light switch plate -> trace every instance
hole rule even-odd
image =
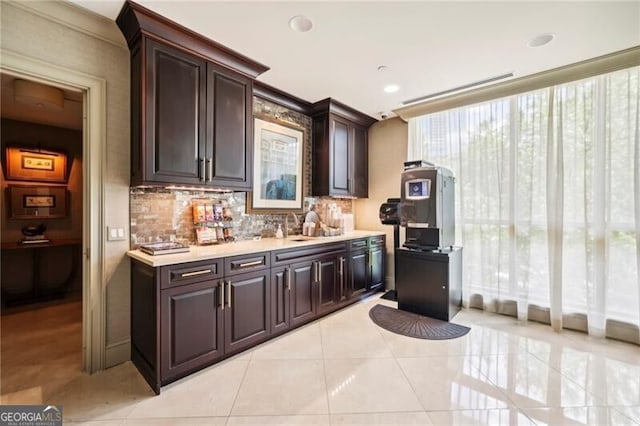
[[[110,241],[121,241],[126,239],[125,234],[124,228],[112,227],[108,226],[107,229],[107,240]]]

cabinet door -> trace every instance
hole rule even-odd
[[[252,110],[252,84],[250,79],[227,72],[212,64],[208,64],[207,133],[208,148],[207,157],[207,181],[214,185],[222,185],[226,187],[251,188],[253,139],[251,118]]]
[[[352,160],[350,172],[353,185],[351,189],[351,195],[361,198],[368,198],[368,137],[366,128],[354,125],[352,128]]]
[[[316,302],[314,297],[313,290],[316,273],[316,266],[315,262],[305,262],[303,263],[295,264],[291,266],[291,289],[290,326],[293,327],[308,321],[314,318],[316,314]]]
[[[380,246],[376,247],[372,247],[369,251],[369,290],[373,290],[382,289],[384,286],[384,246]]]
[[[350,253],[349,272],[349,286],[351,293],[351,297],[357,297],[367,291],[368,277],[368,255],[366,250],[360,250],[355,252]]]
[[[271,306],[270,271],[266,270],[239,275],[226,279],[225,284],[225,353],[235,352],[250,346],[267,338],[271,333],[270,323],[271,319]]]
[[[289,329],[290,319],[290,303],[291,267],[280,267],[272,269],[271,282],[271,322],[272,334],[283,332]]]
[[[396,257],[397,264],[396,273],[396,286],[398,301],[398,308],[404,310],[446,321],[449,319],[448,261],[435,261],[417,255],[409,254],[399,251]]]
[[[150,40],[146,40],[145,124],[142,150],[144,157],[144,173],[146,181],[190,184],[199,184],[204,178],[205,143],[206,71],[206,62],[181,51]]]
[[[319,315],[336,309],[338,305],[339,277],[338,270],[339,272],[338,258],[334,257],[326,258],[317,261],[318,277],[317,275],[318,291],[318,301],[317,314]]]
[[[330,122],[331,128],[330,132],[331,138],[330,161],[330,182],[329,195],[349,195],[351,186],[350,183],[350,161],[351,163],[349,142],[350,138],[349,124],[345,121],[332,117]]]
[[[161,290],[161,382],[165,383],[210,363],[223,355],[223,335],[221,306],[222,302],[219,293],[220,281],[207,281],[199,283]]]

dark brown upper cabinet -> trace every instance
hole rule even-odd
[[[131,54],[131,185],[187,185],[246,190],[251,189],[252,177],[253,126],[252,119],[253,80],[268,68],[217,43],[171,21],[133,2],[126,2],[116,21],[127,41]]]
[[[344,196],[362,198],[368,198],[368,128],[377,120],[329,98],[314,104],[312,108],[313,124],[313,168],[312,191],[314,196]]]

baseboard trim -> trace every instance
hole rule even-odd
[[[105,352],[105,367],[108,368],[122,363],[131,360],[131,343],[130,338],[126,339],[118,342],[107,344]]]

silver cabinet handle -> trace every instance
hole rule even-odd
[[[201,167],[200,180],[205,182],[206,178],[205,163],[205,159],[203,158],[200,159]]]
[[[221,295],[220,296],[220,309],[223,310],[224,310],[225,298],[225,292],[224,287],[225,289],[225,284],[223,280],[220,284]]]
[[[208,159],[209,164],[208,171],[208,181],[212,181],[213,177],[213,159],[212,157]]]
[[[195,276],[206,274],[208,274],[212,272],[211,269],[205,269],[207,270],[203,270],[185,273],[181,273],[181,278],[185,278]]]
[[[227,306],[230,310],[232,308],[231,293],[231,282],[230,280],[226,283],[228,284],[227,297]]]
[[[264,262],[261,260],[257,260],[255,261],[244,263],[242,263],[238,266],[241,268],[252,266],[260,265]]]
[[[285,275],[286,283],[286,288],[287,290],[291,290],[291,270],[290,268],[286,268],[286,277]]]

